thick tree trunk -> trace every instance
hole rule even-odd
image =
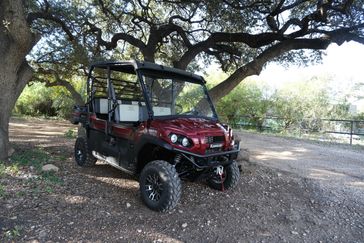
[[[214,102],[216,102],[232,91],[236,86],[246,78],[253,75],[259,75],[262,70],[264,65],[283,54],[293,50],[306,49],[312,49],[319,50],[326,49],[330,43],[330,41],[322,39],[298,39],[296,40],[289,40],[275,45],[270,47],[264,51],[256,58],[250,62],[243,66],[239,68],[231,75],[225,80],[216,86],[212,88],[209,92],[211,97]]]
[[[25,60],[26,56],[38,40],[38,37],[32,33],[26,21],[23,4],[21,0],[2,0],[0,3],[0,54],[0,88],[1,92],[0,99],[0,159],[4,159],[8,157],[9,143],[9,121],[11,113],[17,99],[27,83],[32,77],[32,70]]]
[[[75,102],[76,105],[84,105],[85,103],[80,93],[78,93],[74,87],[69,83],[64,87],[70,92],[70,93],[72,97]]]
[[[73,87],[71,83],[65,80],[61,79],[60,79],[56,81],[51,83],[45,83],[45,86],[48,87],[61,86],[66,88],[70,93],[76,105],[84,105],[85,103],[85,102],[82,97],[80,93],[78,93],[74,87]]]
[[[209,89],[209,93],[213,102],[217,102],[218,101],[233,90],[236,86],[246,78],[253,75],[259,75],[262,69],[264,64],[258,65],[260,66],[253,65],[254,60],[253,62],[246,65],[238,69],[231,75],[225,80],[210,90]]]

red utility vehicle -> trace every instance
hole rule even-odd
[[[239,143],[234,140],[231,128],[219,122],[217,115],[206,88],[204,79],[200,76],[181,70],[147,62],[127,61],[123,62],[106,62],[93,64],[90,69],[87,82],[87,102],[85,106],[76,106],[73,118],[73,124],[82,123],[75,146],[75,160],[79,166],[93,166],[98,158],[123,171],[139,177],[141,197],[144,202],[150,209],[158,211],[165,211],[173,209],[179,201],[181,194],[181,179],[198,180],[204,180],[214,189],[221,190],[233,188],[238,182],[240,175],[236,160],[239,150]]]

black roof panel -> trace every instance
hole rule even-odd
[[[202,82],[205,82],[203,78],[200,76],[180,69],[169,67],[154,63],[145,61],[143,62],[132,60],[130,61],[119,61],[101,62],[95,63],[91,65],[91,68],[96,68],[94,67],[100,68],[107,69],[109,66],[111,70],[120,71],[130,73],[135,73],[135,70],[139,69],[140,70],[144,70],[160,72],[166,72],[191,79]]]

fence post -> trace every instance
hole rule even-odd
[[[350,121],[351,123],[350,136],[350,145],[352,145],[352,141],[353,131],[353,125],[354,121]]]

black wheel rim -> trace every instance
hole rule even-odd
[[[163,184],[161,180],[161,179],[157,173],[152,173],[154,174],[151,174],[146,177],[145,190],[146,193],[148,198],[152,201],[157,202],[160,200],[163,189]]]
[[[76,159],[78,162],[82,162],[84,157],[84,153],[83,148],[81,144],[78,144],[78,145],[75,150],[75,155]]]

